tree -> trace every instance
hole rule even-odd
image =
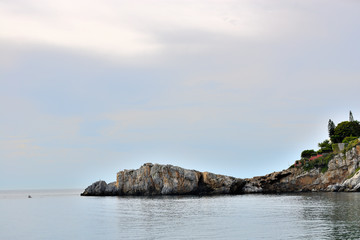
[[[301,153],[301,157],[304,158],[309,158],[313,155],[317,153],[312,149],[310,150],[305,150]]]
[[[352,112],[350,110],[349,117],[349,122],[353,122],[354,120]]]
[[[350,121],[345,121],[340,123],[339,123],[334,130],[334,134],[330,137],[332,142],[335,143],[341,143],[345,137],[349,137],[351,136],[356,137],[360,137],[360,123],[357,121],[348,122]]]
[[[329,137],[331,138],[332,135],[334,135],[335,128],[335,124],[334,123],[330,118],[328,124],[328,129]]]
[[[320,153],[326,153],[334,151],[332,150],[332,146],[329,140],[324,140],[323,142],[319,143],[318,142],[318,147],[321,149],[317,152]]]

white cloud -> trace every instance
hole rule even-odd
[[[250,1],[195,1],[144,1],[116,1],[80,0],[76,1],[68,0],[56,1],[32,0],[30,1],[10,1],[0,2],[0,40],[11,43],[52,46],[88,53],[98,54],[113,57],[128,57],[145,56],[149,54],[159,54],[173,43],[163,39],[164,35],[177,36],[172,41],[182,41],[180,35],[192,32],[206,33],[221,36],[226,36],[252,38],[271,34],[274,24],[278,29],[292,21],[278,21],[282,17],[287,16],[288,12],[275,9],[268,10],[258,6]],[[186,48],[190,48],[192,44],[186,43]],[[260,6],[267,5],[260,2]]]
[[[239,165],[246,175],[251,173],[243,164],[267,163],[277,171],[284,150],[293,151],[295,156],[284,160],[295,160],[302,149],[290,149],[291,145],[301,146],[323,140],[326,136],[326,125],[329,117],[338,122],[332,115],[341,111],[340,122],[350,109],[356,115],[357,91],[359,71],[357,66],[358,52],[356,46],[358,35],[354,23],[359,22],[356,7],[349,6],[350,0],[328,5],[325,1],[310,2],[304,1],[261,0],[241,1],[219,0],[194,1],[182,0],[167,1],[153,0],[126,1],[104,0],[53,1],[43,0],[2,0],[0,4],[0,66],[10,71],[0,71],[1,94],[0,159],[2,173],[27,173],[29,169],[44,169],[46,163],[59,173],[59,167],[74,174],[94,175],[82,169],[85,164],[97,171],[107,165],[112,168],[116,162],[115,171],[124,167],[137,167],[141,162],[162,159],[164,163],[173,163],[171,158],[178,159],[180,165],[186,160],[189,167],[223,165],[233,167]],[[120,59],[121,64],[109,65],[99,56]],[[279,150],[273,161],[266,155],[273,149]],[[139,59],[156,63],[150,67],[139,64]],[[260,148],[264,153],[264,158],[252,153]],[[343,5],[340,17],[334,18],[339,9],[337,5]],[[136,65],[128,67],[127,63],[134,58]],[[79,53],[97,58],[83,58]],[[12,167],[10,172],[5,165]],[[158,61],[160,57],[167,61]],[[65,49],[65,54],[58,53]]]
[[[27,12],[18,5],[4,4],[0,4],[0,38],[4,41],[28,44],[36,44],[66,48],[72,50],[90,52],[97,54],[116,56],[131,56],[141,54],[151,53],[158,50],[161,47],[156,42],[153,36],[135,29],[123,19],[111,13],[115,20],[108,20],[106,8],[95,1],[75,1],[49,2],[39,0],[31,2],[31,8],[36,10]],[[83,7],[87,5],[88,11],[84,11]],[[15,11],[14,8],[22,10],[23,11]]]

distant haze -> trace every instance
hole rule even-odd
[[[331,118],[336,124],[347,119],[350,109],[355,119],[360,120],[359,92],[360,88],[360,2],[352,0],[333,1],[247,0],[242,1],[222,0],[195,1],[181,0],[167,1],[143,0],[135,1],[5,0],[0,3],[0,189],[55,188],[82,188],[97,180],[115,181],[117,170],[137,168],[147,162],[177,165],[182,167],[245,178],[265,174],[286,168],[299,158],[302,150],[316,148],[318,143],[327,138],[327,123]]]

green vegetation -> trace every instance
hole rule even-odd
[[[351,111],[350,110],[349,117],[349,122],[355,121],[354,120],[353,115]]]
[[[338,144],[332,144],[332,148],[334,153],[339,153],[340,151]]]
[[[333,134],[334,136],[335,127],[336,127],[334,123],[330,118],[328,124],[328,129],[329,137],[330,139]]]
[[[360,137],[360,124],[358,121],[354,121],[348,122],[350,121],[346,121],[339,123],[336,127],[334,131],[334,135],[330,136],[331,141],[334,143],[340,143],[347,137],[352,136],[356,137]]]
[[[311,161],[310,161],[306,159],[301,160],[303,168],[306,171],[308,171],[315,168],[321,168],[321,172],[323,173],[327,171],[329,161],[335,156],[333,153],[323,156],[319,157]]]
[[[329,118],[328,127],[328,132],[332,143],[342,143],[345,138],[350,136],[355,137],[360,137],[360,125],[359,121],[355,120],[354,119],[352,112],[350,110],[349,115],[349,121],[344,121],[340,123],[336,126],[333,121]]]
[[[345,150],[345,152],[350,150],[354,147],[358,145],[360,145],[360,142],[358,138],[355,139],[349,142],[344,150]]]
[[[318,146],[320,149],[316,152],[319,154],[325,153],[329,153],[333,151],[331,142],[328,140],[324,140],[323,142],[319,143],[318,142]]]
[[[335,153],[340,153],[339,144],[337,143],[344,143],[346,148],[342,151],[344,154],[355,146],[360,145],[360,121],[354,120],[351,110],[349,116],[349,121],[344,121],[340,123],[336,126],[333,121],[329,118],[328,127],[328,131],[330,139],[325,140],[322,142],[318,143],[319,150],[317,151],[311,149],[302,151],[301,156],[301,160],[297,160],[290,168],[298,168],[302,167],[306,171],[316,168],[321,169],[321,172],[324,173],[328,170],[328,164],[331,159],[335,156]]]
[[[309,158],[313,155],[315,154],[316,156],[316,150],[315,152],[312,148],[311,150],[305,150],[301,153],[301,157],[304,158]]]
[[[349,137],[345,137],[342,142],[343,143],[348,144],[354,140],[358,139],[358,137],[355,137],[351,136]]]

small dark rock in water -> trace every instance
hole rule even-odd
[[[32,198],[32,196],[30,195],[28,195],[28,198]]]

